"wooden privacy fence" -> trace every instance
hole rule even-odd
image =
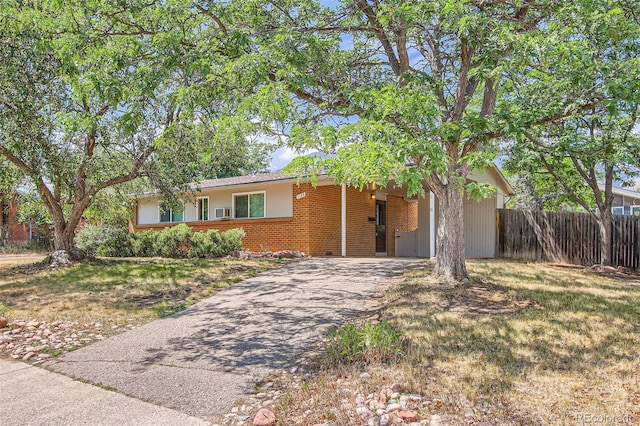
[[[536,261],[558,261],[589,266],[600,263],[600,237],[598,225],[594,218],[588,214],[561,212],[552,212],[499,209],[497,215],[497,246],[496,253],[498,257],[522,259]],[[628,216],[614,216],[612,226],[612,261],[614,266],[621,266],[633,269],[640,269],[640,217]]]

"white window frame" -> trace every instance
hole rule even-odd
[[[200,197],[197,197],[196,202],[196,220],[199,221],[209,221],[210,219],[210,205],[211,205],[209,196],[204,196]],[[200,212],[201,214],[200,205],[200,200],[204,200],[205,198],[207,201],[207,206],[206,219],[201,219],[201,217]]]
[[[266,191],[262,190],[263,191],[255,191],[236,193],[232,193],[232,215],[233,219],[262,219],[267,217],[266,203],[267,203]],[[263,194],[263,209],[264,215],[261,217],[248,217],[236,218],[236,196],[248,195],[248,211],[250,215],[250,194]]]
[[[159,201],[158,204],[158,223],[181,223],[185,222],[185,204],[183,201],[182,206],[182,221],[173,221],[173,207],[169,207],[170,213],[170,220],[169,222],[165,222],[161,221],[161,208],[164,203],[165,202]]]
[[[633,216],[640,216],[640,205],[634,205],[630,206],[630,214]],[[637,215],[636,213],[637,211]]]
[[[624,215],[624,206],[615,206],[617,207],[612,207],[611,210],[613,215]],[[617,211],[621,211],[620,213],[615,212]],[[619,209],[621,210],[616,210]]]

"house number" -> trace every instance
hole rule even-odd
[[[296,197],[298,200],[304,198],[306,196],[306,192],[302,192],[302,193],[296,195]]]

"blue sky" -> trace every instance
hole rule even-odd
[[[285,166],[296,156],[295,152],[291,149],[287,147],[283,147],[278,149],[272,154],[271,161],[271,170],[273,171],[282,169]]]

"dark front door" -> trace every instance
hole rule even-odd
[[[380,253],[382,252],[386,252],[386,202],[382,201],[376,200],[376,252]]]

